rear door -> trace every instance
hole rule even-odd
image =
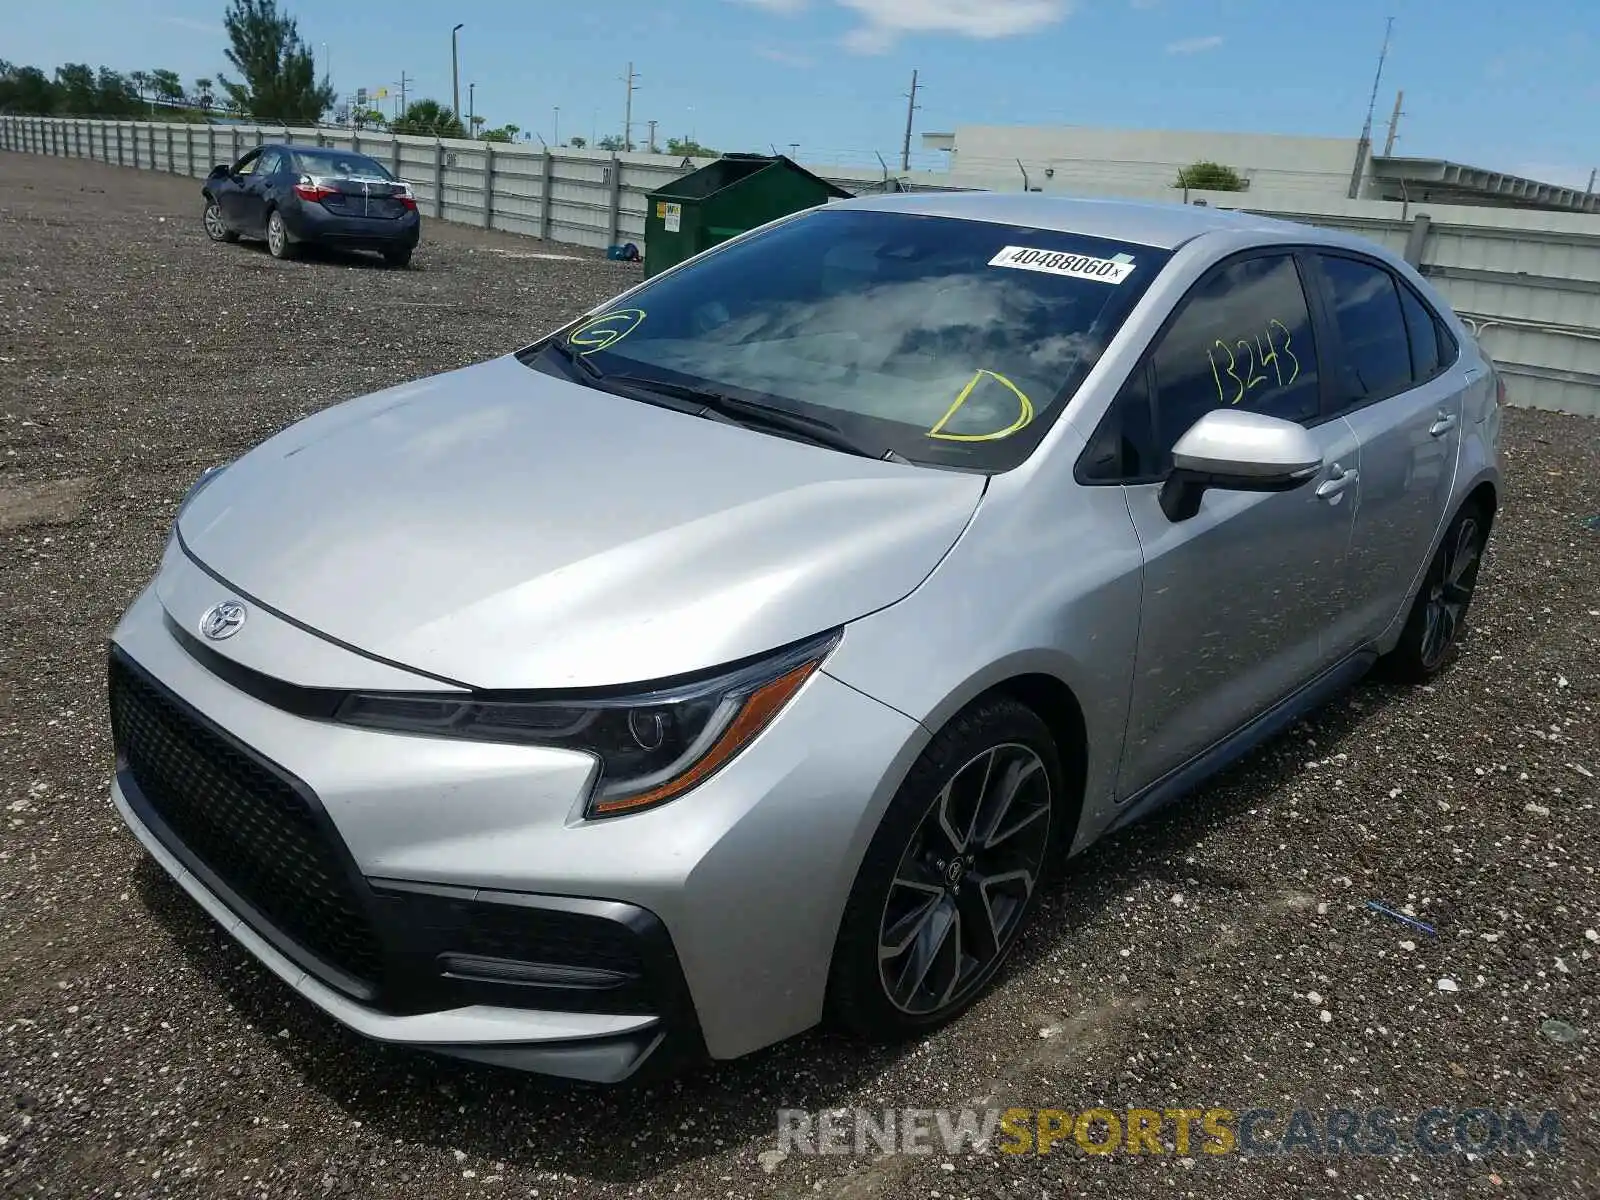
[[[1459,350],[1436,314],[1403,278],[1379,261],[1343,251],[1317,255],[1338,369],[1329,372],[1337,390],[1336,403],[1359,441],[1360,500],[1354,530],[1349,581],[1353,606],[1342,629],[1347,641],[1376,639],[1406,606],[1447,514],[1458,459],[1465,381],[1456,365]]]
[[[1325,632],[1339,610],[1356,498],[1355,435],[1341,418],[1326,419],[1318,347],[1296,252],[1275,248],[1232,258],[1212,269],[1186,297],[1092,439],[1079,472],[1104,473],[1107,462],[1120,474],[1145,561],[1139,641],[1119,795],[1129,797],[1197,755],[1308,681],[1331,660]],[[1171,446],[1207,411],[1231,405],[1307,425],[1323,452],[1323,471],[1302,487],[1280,494],[1209,490],[1195,518],[1169,521],[1159,503],[1160,482],[1171,468]]]

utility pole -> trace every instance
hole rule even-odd
[[[632,150],[631,135],[631,120],[632,98],[636,86],[635,82],[639,77],[634,71],[632,62],[628,62],[625,80],[626,88],[625,118],[623,133],[623,150]]]
[[[397,118],[403,118],[407,110],[406,100],[407,90],[409,79],[404,69],[398,84],[400,90],[398,101],[399,107],[396,114]]]
[[[918,89],[918,72],[914,69],[910,89],[905,135],[902,152],[901,167],[902,172],[908,172],[915,112],[918,107],[916,100]]]
[[[553,106],[553,130],[552,143],[558,147],[560,146],[559,133],[559,122],[560,106]]]
[[[655,120],[648,121],[649,129],[649,138],[648,149],[651,154],[657,153],[656,140],[656,130],[659,122]]]
[[[1597,176],[1600,176],[1600,169],[1592,169],[1591,173],[1585,193],[1582,206],[1582,211],[1588,211],[1589,209],[1591,200],[1594,195]]]
[[[475,106],[475,81],[469,84],[469,120],[467,125],[467,129],[469,137],[476,138]]]
[[[1400,90],[1397,94],[1395,105],[1389,124],[1384,151],[1384,157],[1391,157],[1396,139],[1399,119],[1403,115],[1402,108],[1404,92]]]
[[[1378,62],[1363,130],[1359,141],[1347,197],[1354,199],[1358,198],[1368,156],[1370,152],[1374,111],[1384,65],[1387,57],[1394,19],[1391,15],[1387,21],[1385,37]]]
[[[459,95],[458,50],[458,34],[460,29],[464,27],[464,23],[457,23],[452,30],[452,93],[453,97],[452,114],[458,122],[460,114]]]

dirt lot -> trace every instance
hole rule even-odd
[[[913,1047],[866,1051],[823,1033],[649,1089],[599,1093],[368,1045],[317,1014],[242,953],[141,852],[107,802],[111,754],[102,704],[104,636],[153,569],[177,500],[196,473],[329,402],[509,350],[636,278],[637,267],[528,257],[565,248],[430,224],[414,270],[400,273],[336,258],[278,264],[257,248],[206,243],[194,183],[91,164],[0,154],[0,1004],[0,1192],[20,1196],[987,1196],[1400,1197],[1600,1195],[1599,1030],[1600,535],[1580,523],[1600,509],[1600,423],[1523,411],[1509,414],[1509,484],[1465,654],[1434,687],[1408,693],[1369,685],[1270,745],[1184,806],[1093,850],[1079,861],[1001,986],[957,1025]],[[1429,1107],[1560,1110],[1564,1138],[1557,1153],[1434,1156],[1085,1154],[1069,1140],[1050,1155],[778,1156],[775,1109],[976,1105],[1269,1109],[1389,1108],[1405,1123]],[[1436,938],[1368,910],[1369,898],[1412,907]]]

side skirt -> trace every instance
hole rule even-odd
[[[1137,822],[1193,791],[1197,786],[1361,679],[1379,659],[1374,649],[1362,649],[1351,654],[1220,741],[1124,802],[1123,809],[1103,832],[1110,833]]]

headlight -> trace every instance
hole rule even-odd
[[[755,662],[692,682],[669,685],[644,693],[551,700],[515,701],[446,698],[395,694],[353,694],[341,703],[335,719],[348,724],[394,731],[555,747],[588,753],[600,761],[599,779],[587,803],[586,816],[605,817],[656,806],[681,796],[715,773],[766,727],[821,664],[840,636],[836,631]]]

